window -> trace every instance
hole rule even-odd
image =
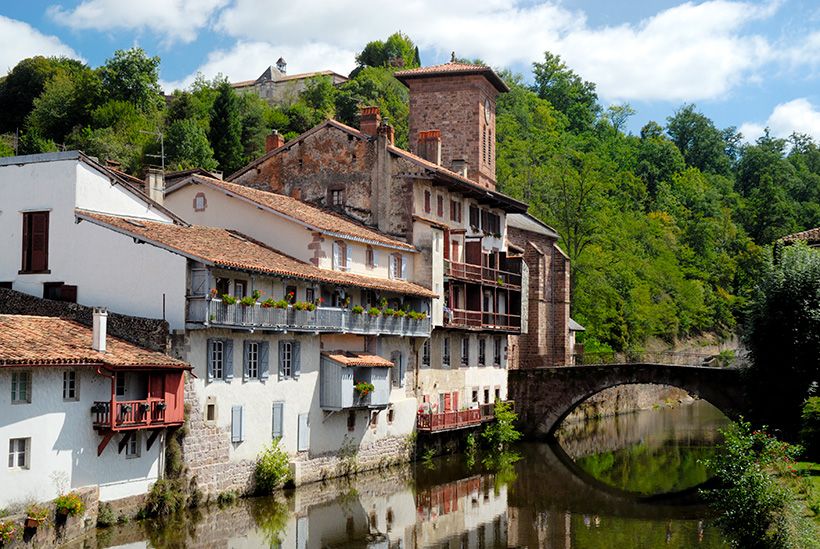
[[[220,340],[212,340],[210,343],[210,356],[209,361],[210,377],[214,379],[223,379],[224,369],[224,342]]]
[[[292,379],[298,379],[300,372],[300,346],[299,342],[293,341],[279,341],[279,380],[294,378]]]
[[[79,396],[79,390],[78,385],[77,372],[73,370],[63,371],[63,400],[78,400]]]
[[[431,213],[431,191],[425,189],[424,194],[424,212],[427,213]]]
[[[461,340],[461,365],[466,367],[469,363],[469,336],[464,336]]]
[[[259,342],[245,342],[245,374],[246,379],[257,379],[259,376]]]
[[[485,387],[483,391],[484,395],[484,403],[490,403],[490,391],[489,387]]]
[[[43,294],[43,298],[58,301],[77,303],[77,285],[67,285],[62,282],[48,282],[43,284],[44,289]]]
[[[208,403],[206,406],[206,421],[213,422],[216,420],[216,403]]]
[[[403,254],[396,253],[391,255],[390,262],[390,270],[389,274],[391,279],[405,279],[405,269],[406,265],[403,259]]]
[[[275,439],[283,437],[283,418],[284,402],[274,402],[272,412],[272,438]]]
[[[333,244],[333,269],[336,270],[346,271],[349,267],[349,261],[350,249],[344,241],[335,241]]]
[[[478,231],[481,227],[480,219],[480,211],[478,207],[474,205],[470,205],[469,210],[469,216],[470,226]]]
[[[293,303],[296,299],[296,295],[297,287],[295,286],[287,286],[285,289],[285,300],[289,303]]]
[[[23,217],[22,265],[21,272],[25,273],[48,272],[48,267],[49,213],[50,212],[24,212]]]
[[[422,348],[422,365],[426,367],[430,367],[430,355],[431,347],[430,340],[429,338],[424,341]]]
[[[19,372],[12,372],[11,383],[11,403],[14,404],[31,403],[31,382],[32,376],[30,371],[21,371]]]
[[[310,438],[310,429],[309,414],[305,413],[298,416],[297,451],[304,451],[309,450]]]
[[[246,282],[241,280],[234,280],[234,297],[241,298],[246,296]]]
[[[30,446],[31,438],[17,438],[9,440],[9,449],[8,466],[9,468],[28,469],[30,464],[29,462]]]
[[[479,388],[477,387],[473,387],[471,393],[471,402],[475,403],[479,403]]]
[[[136,458],[140,457],[141,445],[141,441],[140,437],[141,433],[138,431],[131,431],[130,436],[128,440],[126,445],[125,452],[127,458]]]
[[[439,194],[438,196],[437,194],[437,214],[440,218],[444,216],[444,199],[443,195]]]
[[[388,424],[392,424],[395,418],[395,410],[392,406],[392,405],[388,408],[387,413],[387,422]]]
[[[374,251],[371,246],[367,246],[366,251],[366,266],[371,269],[375,267],[375,262]]]
[[[126,394],[126,378],[125,373],[120,372],[115,374],[115,382],[116,388],[115,392],[116,396],[120,397],[124,397]]]
[[[442,348],[443,346],[442,355],[442,363],[444,367],[449,367],[450,363],[450,341],[449,337],[444,337],[442,340]]]
[[[500,387],[495,387],[494,392],[494,397],[496,401],[500,400],[501,398],[501,391]]]
[[[457,223],[461,223],[462,217],[462,204],[455,200],[450,200],[450,217],[451,221],[453,221]]]
[[[478,343],[479,347],[478,354],[478,363],[481,367],[486,364],[486,338],[479,338]]]
[[[376,429],[378,422],[379,411],[377,410],[373,410],[375,411],[371,411],[370,418],[370,426],[372,429]]]
[[[405,375],[403,357],[401,351],[393,351],[391,354],[391,360],[394,366],[393,366],[391,375],[392,379],[392,385],[395,387],[403,387]]]
[[[311,303],[315,302],[315,292],[313,288],[306,288],[305,293],[305,298],[306,302]]]
[[[329,192],[328,203],[329,201],[330,206],[339,207],[344,205],[344,189],[331,189]]]
[[[201,212],[206,210],[207,204],[207,200],[205,194],[200,192],[195,195],[193,202],[193,207],[195,212]]]
[[[355,431],[356,418],[356,414],[354,410],[350,410],[348,415],[347,422],[347,428],[348,432],[352,432]]]
[[[493,358],[495,366],[501,366],[501,357],[502,341],[500,337],[496,337],[494,340],[494,353]]]

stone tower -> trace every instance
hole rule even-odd
[[[496,185],[495,139],[496,96],[510,89],[491,68],[481,65],[463,64],[454,61],[446,64],[396,72],[395,77],[409,88],[410,107],[409,122],[410,148],[413,153],[420,154],[418,139],[420,133],[438,130],[441,135],[441,151],[440,160],[443,167],[463,173],[466,165],[467,177],[482,186],[494,190]]]

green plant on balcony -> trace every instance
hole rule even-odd
[[[398,318],[405,317],[406,315],[405,311],[400,309],[393,311],[393,316]]]
[[[18,527],[16,523],[11,520],[0,522],[0,545],[4,545],[14,540],[16,536]]]
[[[363,314],[364,310],[364,308],[360,305],[356,305],[351,308],[351,312],[354,314],[359,315]]]
[[[240,304],[245,307],[254,306],[257,300],[252,296],[244,296],[246,297],[242,297],[239,301]]]
[[[407,317],[413,320],[423,320],[427,318],[427,313],[425,312],[410,311],[407,313]]]
[[[254,301],[258,301],[260,298],[262,294],[262,293],[260,290],[256,289],[252,292],[251,296],[253,297]]]
[[[59,495],[54,501],[54,502],[58,515],[67,516],[76,516],[82,514],[85,510],[85,504],[80,496],[75,492],[68,492],[70,493]]]
[[[279,309],[287,309],[289,303],[286,299],[282,299],[274,302],[273,303],[274,308]]]
[[[275,306],[277,302],[271,298],[269,297],[260,303],[261,308],[270,308],[275,307]],[[286,307],[286,302],[285,305]]]
[[[372,317],[377,317],[381,315],[381,310],[375,307],[371,307],[368,311],[368,315]]]
[[[380,309],[385,310],[383,309],[387,308],[387,303],[388,303],[386,298],[381,298],[379,301],[379,305]]]
[[[298,301],[293,304],[294,310],[299,311],[313,311],[316,309],[316,305],[311,302],[302,301]]]
[[[354,390],[358,393],[360,397],[364,397],[375,390],[375,386],[371,383],[364,381],[358,381],[360,382],[355,382],[354,386]]]
[[[26,509],[26,517],[25,526],[28,528],[36,528],[46,520],[49,513],[49,509],[43,506],[35,504],[29,504]]]
[[[384,316],[387,317],[392,316],[394,315],[396,311],[394,309],[387,307],[382,310]]]
[[[499,286],[503,285],[504,283],[503,277],[499,275],[496,281]]]
[[[234,305],[237,303],[237,299],[235,297],[228,294],[222,294],[221,299],[224,304],[229,305]]]

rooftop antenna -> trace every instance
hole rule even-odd
[[[146,156],[161,159],[161,167],[163,174],[165,171],[165,165],[164,142],[164,134],[160,131],[152,132],[150,131],[140,130],[140,133],[151,135],[158,137],[160,142],[161,148],[161,155],[150,154],[146,154]]]
[[[451,63],[455,63],[456,61],[456,55],[454,51],[452,51],[451,54]]]

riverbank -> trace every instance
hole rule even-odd
[[[820,463],[802,461],[795,464],[795,468],[804,475],[805,485],[805,492],[800,493],[802,500],[809,512],[813,513],[813,519],[816,525],[820,527]]]
[[[676,387],[640,384],[634,385],[624,385],[610,388],[590,397],[567,416],[565,423],[571,423],[584,422],[600,418],[632,413],[644,410],[649,410],[691,403],[695,400],[685,391]]]

